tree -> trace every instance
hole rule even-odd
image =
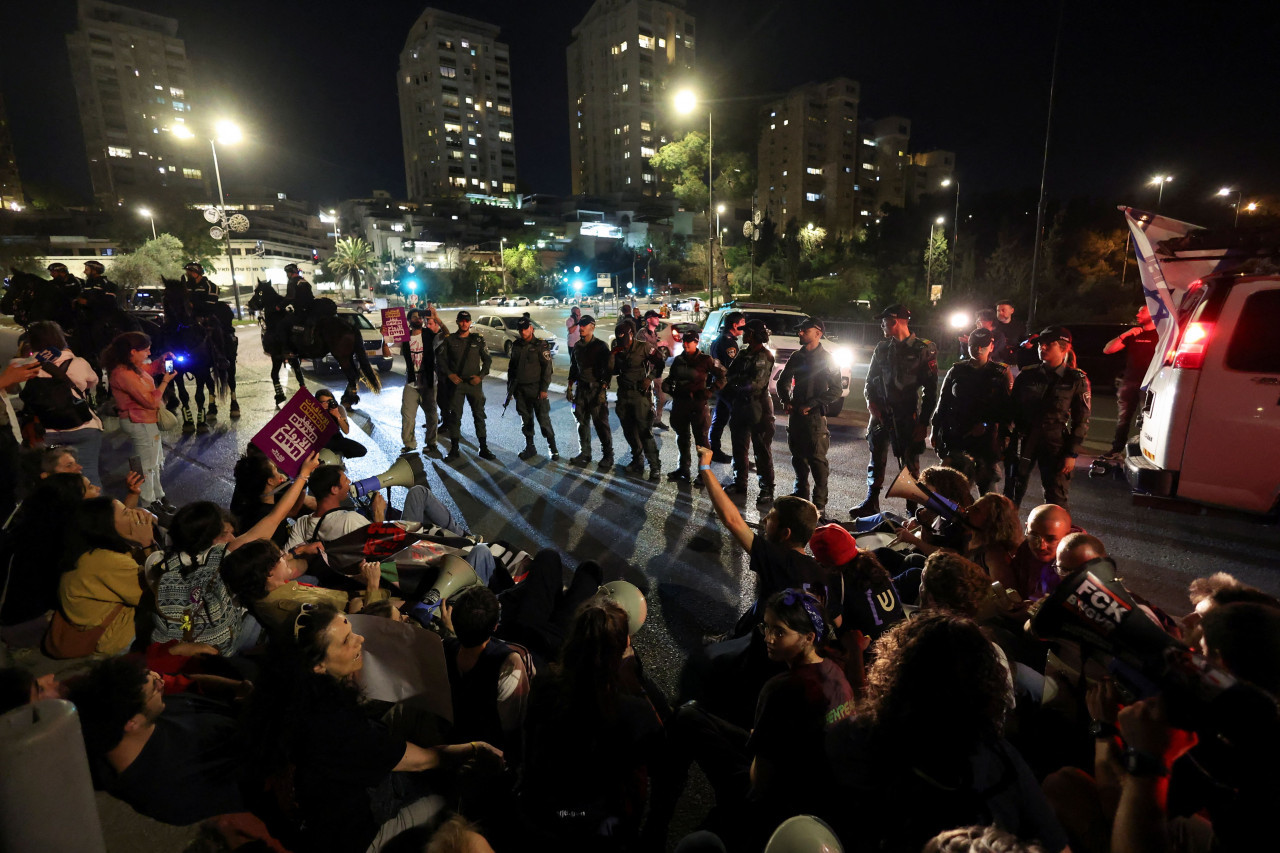
[[[825,240],[827,235],[827,230],[823,227],[814,225],[810,223],[805,228],[800,230],[798,236],[801,247],[806,254],[810,256],[814,255]]]
[[[930,286],[935,285],[940,285],[946,282],[950,266],[950,256],[946,231],[942,228],[931,229],[931,238],[923,254],[926,284]],[[933,300],[932,293],[925,293],[927,299]]]
[[[672,186],[673,193],[685,209],[696,211],[706,211],[708,201],[708,190],[706,181],[708,154],[708,136],[698,131],[691,131],[682,138],[661,147],[650,160],[650,164],[659,175]]]
[[[531,247],[522,244],[512,248],[508,248],[503,251],[503,268],[508,281],[512,282],[513,290],[526,290],[536,285],[542,275],[542,270],[536,250]]]
[[[187,256],[182,243],[177,237],[163,232],[156,239],[146,241],[132,253],[118,256],[107,271],[107,276],[121,288],[123,296],[127,299],[140,287],[159,285],[162,278],[176,279],[181,277],[183,264]]]
[[[374,254],[371,246],[360,237],[346,237],[337,241],[333,255],[325,262],[326,266],[340,282],[343,277],[351,279],[355,298],[360,298],[360,282],[374,262]]]

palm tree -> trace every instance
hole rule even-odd
[[[337,240],[333,254],[325,263],[330,272],[340,281],[344,278],[350,278],[354,291],[354,298],[360,298],[360,284],[362,276],[375,259],[372,247],[360,237],[348,237]]]

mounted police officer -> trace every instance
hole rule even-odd
[[[51,277],[51,281],[65,296],[69,300],[75,299],[79,295],[83,282],[70,273],[66,265],[60,262],[54,262],[48,265],[47,270]]]
[[[757,504],[772,502],[774,495],[774,470],[771,445],[774,431],[774,415],[770,388],[774,359],[765,346],[770,337],[769,329],[762,320],[750,320],[743,328],[743,338],[746,349],[738,353],[728,369],[724,391],[731,401],[729,427],[731,435],[734,481],[726,488],[726,492],[743,495],[747,492],[749,444],[753,451],[760,489]]]
[[[780,402],[788,416],[788,442],[796,478],[793,496],[812,501],[821,514],[827,502],[829,466],[827,458],[830,441],[825,409],[838,401],[842,392],[840,371],[828,351],[820,345],[825,329],[822,320],[807,318],[797,327],[801,348],[792,354],[780,373],[776,386]],[[809,485],[810,473],[813,480],[812,494]]]
[[[607,393],[611,376],[610,351],[606,343],[594,336],[596,324],[593,316],[585,314],[579,318],[577,326],[581,336],[574,348],[565,396],[574,406],[580,444],[580,453],[569,461],[571,465],[584,466],[591,462],[591,431],[593,424],[601,447],[601,457],[598,467],[600,471],[607,471],[613,467],[613,454],[612,435],[608,420]]]
[[[192,261],[185,265],[184,269],[185,273],[182,279],[188,293],[191,297],[194,306],[215,302],[218,300],[219,288],[213,281],[206,277],[202,264]]]
[[[967,344],[970,358],[953,365],[944,378],[931,423],[930,444],[938,452],[943,464],[963,472],[983,495],[1001,478],[1001,436],[1007,434],[1010,415],[1011,374],[1007,365],[992,358],[1001,349],[994,332],[980,327],[969,334]]]
[[[90,260],[84,264],[85,279],[80,288],[78,303],[91,311],[100,310],[114,311],[118,305],[119,287],[105,276],[105,267],[100,261]]]
[[[615,347],[611,354],[611,373],[618,377],[616,412],[632,455],[626,470],[635,475],[643,474],[646,460],[649,468],[649,480],[655,482],[660,480],[658,449],[653,436],[654,410],[652,395],[654,380],[660,378],[665,368],[665,360],[660,349],[652,344],[636,337],[636,328],[630,320],[624,320],[615,328]]]
[[[70,273],[66,265],[60,262],[53,262],[46,268],[51,276],[50,286],[39,287],[34,294],[31,320],[55,320],[65,329],[69,327],[74,318],[74,300],[79,297],[83,282]]]
[[[487,445],[485,398],[481,379],[490,373],[491,359],[483,337],[470,333],[472,320],[469,311],[458,311],[457,320],[458,331],[445,337],[442,349],[447,371],[447,377],[454,387],[448,427],[451,445],[446,461],[459,460],[460,426],[464,403],[469,403],[481,459],[492,460],[496,458]]]
[[[668,480],[674,482],[689,482],[691,478],[691,441],[699,447],[707,447],[710,422],[707,401],[713,393],[724,386],[727,369],[711,356],[698,350],[700,332],[695,329],[682,334],[682,352],[674,358],[666,378],[662,383],[665,391],[671,398],[671,427],[676,433],[680,461],[678,468],[667,475]],[[701,486],[699,478],[693,481]]]
[[[709,353],[718,362],[727,368],[732,364],[740,349],[739,336],[743,330],[746,320],[742,312],[734,311],[724,315],[719,336],[712,342]],[[713,451],[713,461],[722,463],[731,462],[733,457],[721,451],[723,433],[729,422],[731,407],[731,396],[722,388],[718,394],[712,415],[708,444]]]
[[[526,447],[516,455],[524,461],[536,454],[534,443],[534,416],[547,443],[551,458],[558,461],[559,455],[555,437],[549,414],[548,388],[552,377],[552,355],[549,343],[534,336],[533,321],[522,318],[517,324],[519,338],[512,344],[508,369],[508,401],[514,398],[522,424]]]
[[[1005,485],[1005,494],[1019,505],[1026,492],[1032,469],[1038,467],[1044,490],[1044,503],[1068,507],[1070,479],[1089,427],[1091,400],[1090,384],[1086,373],[1073,367],[1072,336],[1068,328],[1056,325],[1045,328],[1034,340],[1041,363],[1023,369],[1012,385],[1012,431],[1008,456],[1011,466]]]
[[[877,315],[885,340],[879,343],[873,353],[864,390],[870,416],[867,434],[870,450],[867,480],[869,493],[863,503],[849,510],[854,519],[880,513],[878,501],[886,471],[888,453],[891,447],[900,464],[916,478],[920,474],[919,458],[924,449],[929,417],[937,405],[937,348],[933,342],[919,338],[908,329],[912,312],[903,304],[893,304]]]

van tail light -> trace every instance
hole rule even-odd
[[[1191,322],[1183,332],[1173,357],[1173,367],[1183,369],[1201,369],[1204,357],[1213,329],[1213,323]]]

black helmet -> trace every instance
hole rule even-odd
[[[104,273],[105,269],[104,265],[100,262],[95,260],[85,261],[85,267],[92,270],[97,273],[101,274]]]
[[[634,324],[629,320],[624,320],[615,326],[615,337],[617,338],[634,336],[636,330]]]
[[[193,272],[203,275],[205,271],[202,265],[197,262],[193,261],[188,263],[184,267],[184,271]]]
[[[67,266],[61,262],[55,262],[48,265],[47,270],[50,274],[55,274],[61,272],[68,272]]]
[[[298,265],[294,263],[290,263],[284,267],[284,271],[288,274],[300,274]]]
[[[763,320],[754,319],[747,322],[744,327],[744,338],[750,335],[754,341],[763,344],[768,342],[770,338],[770,330]]]

